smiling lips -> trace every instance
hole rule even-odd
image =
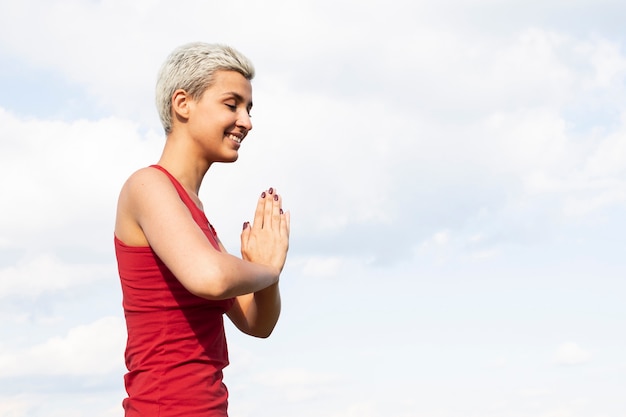
[[[232,134],[228,134],[228,138],[229,138],[238,144],[242,144],[241,143],[243,139],[243,136],[238,136],[234,134],[230,133]]]

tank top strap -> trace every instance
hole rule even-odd
[[[166,175],[174,186],[182,201],[186,205],[195,221],[205,232],[211,243],[218,251],[220,250],[217,238],[217,234],[214,228],[208,220],[205,214],[196,204],[191,198],[188,193],[179,181],[164,168],[159,165],[155,164],[149,166],[152,168],[158,169]]]
[[[178,193],[181,199],[193,214],[194,209],[200,210],[195,203],[191,198],[188,193],[179,181],[164,168],[162,166],[154,164],[156,165],[150,165],[151,168],[155,168],[159,170],[165,174],[170,180],[174,186]]]

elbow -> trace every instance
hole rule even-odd
[[[262,327],[260,326],[249,326],[248,323],[243,323],[233,322],[239,330],[246,335],[261,339],[267,339],[273,332],[275,325]]]
[[[232,298],[235,296],[229,289],[218,285],[210,285],[209,288],[202,288],[195,290],[190,290],[191,293],[201,298],[213,301],[217,301]]]
[[[193,281],[190,285],[186,286],[186,289],[195,296],[209,300],[216,301],[222,300],[234,297],[233,289],[227,284],[226,280],[222,279],[207,279],[204,277]],[[219,277],[221,275],[217,274],[215,275]]]
[[[270,326],[272,327],[261,329],[255,329],[255,330],[248,333],[251,336],[261,339],[267,339],[273,332],[275,326]]]

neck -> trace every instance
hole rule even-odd
[[[189,146],[187,141],[180,140],[171,134],[167,137],[163,152],[157,164],[164,168],[169,172],[189,191],[194,192],[197,196],[203,179],[212,163],[201,157],[194,151],[193,147]]]

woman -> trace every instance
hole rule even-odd
[[[176,416],[227,416],[227,391],[222,381],[222,370],[229,363],[223,323],[223,313],[243,332],[258,337],[268,337],[277,322],[281,307],[278,280],[286,259],[289,235],[289,213],[282,210],[282,199],[272,187],[260,194],[252,223],[245,222],[241,236],[241,259],[227,253],[204,214],[198,193],[204,176],[214,162],[236,162],[239,148],[252,127],[249,113],[252,107],[251,81],[255,72],[249,60],[231,47],[194,42],[176,49],[162,66],[157,83],[157,106],[167,136],[163,152],[158,164],[141,169],[130,176],[120,192],[115,229],[115,247],[123,293],[123,303],[128,333],[125,383],[128,396],[123,402],[126,417],[141,416],[157,417]]]

